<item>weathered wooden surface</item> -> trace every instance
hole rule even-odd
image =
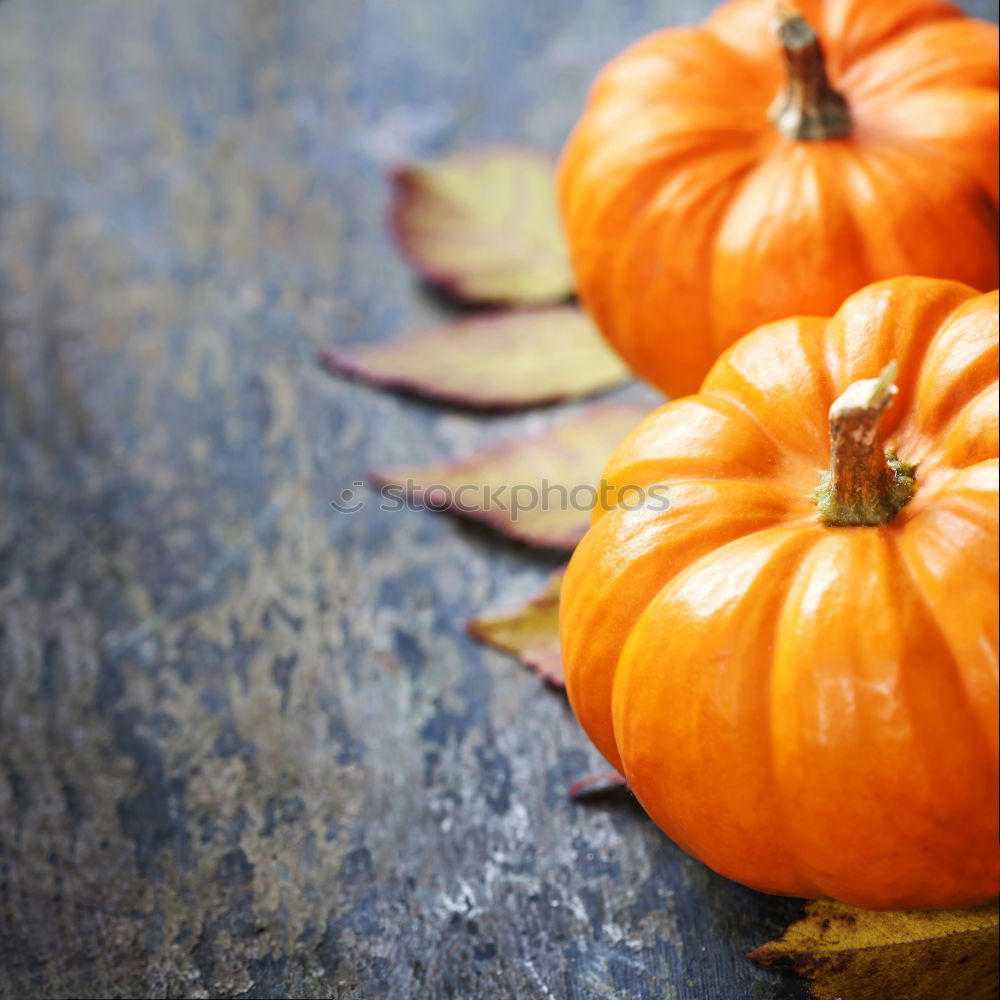
[[[0,420],[0,967],[0,996],[733,998],[802,997],[803,987],[742,958],[798,914],[798,903],[746,892],[685,857],[626,800],[586,808],[566,802],[566,785],[600,764],[559,696],[461,632],[469,614],[534,591],[558,562],[429,513],[333,513],[327,501],[374,466],[447,454],[538,417],[472,419],[330,379],[313,364],[320,346],[390,332],[437,316],[441,308],[414,285],[383,232],[385,161],[505,137],[558,146],[595,68],[629,39],[658,24],[700,17],[707,3],[449,0],[438,4],[377,0],[331,2],[71,3],[0,2]]]

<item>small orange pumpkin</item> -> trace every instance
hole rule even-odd
[[[604,474],[611,497],[628,493],[630,504],[600,510],[569,565],[561,605],[561,636],[569,701],[586,731],[656,821],[678,844],[722,874],[763,891],[809,897],[828,896],[869,908],[950,907],[989,901],[1000,889],[998,815],[998,298],[955,282],[901,277],[871,286],[849,298],[832,319],[801,317],[765,325],[722,354],[698,394],[671,402],[649,415],[618,448]],[[636,491],[656,484],[671,504],[635,505]],[[898,365],[895,400],[887,377],[872,379],[892,361]]]
[[[610,342],[637,373],[672,396],[695,391],[717,354],[739,337],[764,322],[796,314],[830,315],[847,295],[876,280],[909,273],[955,279],[986,291],[997,285],[998,38],[996,26],[967,17],[950,4],[931,0],[795,0],[802,13],[775,16],[775,0],[734,0],[718,8],[701,28],[663,30],[640,41],[608,65],[593,86],[586,109],[564,150],[559,173],[560,202],[580,297]]]

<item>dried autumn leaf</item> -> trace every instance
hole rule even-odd
[[[524,665],[554,686],[561,688],[565,686],[559,640],[558,612],[563,570],[551,577],[543,591],[514,612],[495,616],[484,615],[471,620],[467,626],[469,633],[484,642],[516,655]]]
[[[805,918],[791,925],[780,939],[767,943],[748,955],[761,964],[792,969],[812,981],[809,992],[818,1000],[870,1000],[984,1000],[997,997],[998,908],[995,904],[955,911],[883,912],[863,910],[826,899],[807,903]]]
[[[567,418],[552,423],[541,433],[517,438],[460,460],[372,472],[372,478],[384,486],[394,487],[414,501],[436,509],[446,509],[484,523],[509,536],[543,547],[572,549],[588,529],[591,508],[600,500],[599,478],[604,464],[616,445],[647,411],[648,407],[626,403],[595,404]]]
[[[572,294],[573,282],[555,198],[553,161],[536,150],[507,146],[496,146],[462,152],[436,162],[404,166],[393,172],[394,198],[390,215],[399,246],[423,277],[462,300],[470,302],[537,304],[560,301]]]
[[[586,776],[573,783],[566,792],[572,802],[585,802],[605,798],[610,795],[627,789],[627,783],[625,777],[616,771],[608,771]]]
[[[359,377],[370,382],[461,405],[488,408],[513,408],[592,394],[628,380],[629,369],[608,346],[585,313],[573,305],[528,311],[515,311],[481,316],[441,326],[419,333],[365,347],[329,349],[321,354],[321,362],[329,370]]]

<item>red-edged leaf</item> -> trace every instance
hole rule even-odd
[[[565,686],[560,648],[558,615],[560,590],[563,574],[561,570],[551,577],[544,590],[537,596],[509,614],[483,615],[469,621],[467,626],[469,633],[484,642],[516,655],[527,668],[537,673],[551,685],[561,688]]]
[[[394,198],[390,217],[400,247],[421,275],[458,298],[470,302],[537,304],[560,301],[572,294],[573,282],[556,203],[553,160],[537,150],[508,146],[493,146],[461,152],[436,162],[403,166],[393,172]]]
[[[589,527],[591,509],[599,499],[599,480],[603,467],[615,447],[648,410],[646,406],[624,403],[595,404],[567,418],[552,422],[543,432],[518,438],[460,460],[372,472],[372,478],[384,486],[393,485],[414,501],[438,509],[446,509],[487,524],[512,537],[543,547],[572,549]]]
[[[580,802],[601,798],[627,788],[626,778],[618,772],[613,770],[605,772],[589,775],[577,781],[568,788],[567,795],[573,802]]]
[[[629,369],[607,345],[584,311],[571,305],[540,310],[514,311],[479,316],[369,346],[328,349],[320,357],[326,369],[359,377],[366,381],[465,406],[488,408],[514,408],[592,394],[628,380]]]

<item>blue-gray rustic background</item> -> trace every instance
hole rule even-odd
[[[804,997],[801,983],[755,967],[742,956],[798,915],[799,903],[758,895],[717,877],[673,846],[625,796],[589,807],[567,802],[566,785],[601,765],[559,694],[462,634],[468,616],[531,594],[559,562],[450,519],[416,512],[337,515],[327,501],[373,466],[452,454],[540,419],[538,414],[475,419],[330,378],[314,365],[320,347],[415,327],[443,315],[395,254],[385,230],[385,164],[503,138],[558,149],[601,62],[648,29],[701,18],[706,0],[423,0],[120,2],[1,0],[0,38],[0,996],[13,997],[658,998]],[[970,1],[967,8],[995,18],[994,5]]]

